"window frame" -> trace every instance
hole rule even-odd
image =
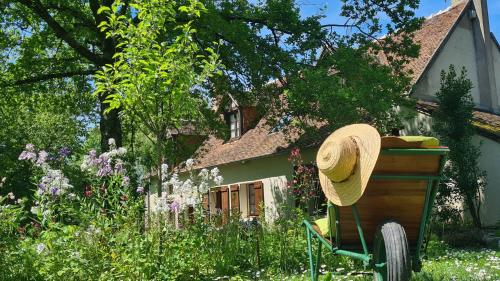
[[[228,114],[228,119],[230,134],[230,139],[236,139],[240,137],[241,137],[241,126],[242,128],[241,119],[241,115],[240,110],[236,110],[229,113]],[[234,130],[233,127],[233,123],[234,125]]]

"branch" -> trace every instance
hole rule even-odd
[[[98,69],[89,69],[87,70],[80,70],[64,72],[59,72],[47,74],[44,74],[16,81],[10,84],[5,85],[8,86],[17,86],[29,84],[33,84],[39,82],[41,82],[53,79],[64,78],[74,77],[75,76],[90,75],[94,74],[97,70]]]
[[[78,19],[80,24],[84,26],[88,27],[94,31],[98,31],[97,26],[93,20],[93,19],[84,14],[81,10],[68,6],[63,6],[59,3],[52,3],[45,6],[47,10],[55,10],[62,13],[65,13],[72,16],[76,19]]]
[[[129,6],[130,0],[126,0],[123,2],[123,6],[121,8],[119,13],[121,14],[119,15],[125,15],[127,11]]]
[[[63,40],[78,53],[90,61],[98,65],[101,65],[106,63],[102,56],[99,55],[92,52],[75,40],[49,13],[46,7],[38,0],[17,0],[31,10],[47,23],[48,26],[50,27],[57,37]]]

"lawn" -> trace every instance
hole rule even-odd
[[[419,281],[438,280],[500,280],[500,251],[484,248],[452,248],[445,243],[440,241],[432,241],[429,246],[428,250],[428,254],[423,261],[423,266],[422,271],[418,273],[414,273],[411,280]],[[373,280],[370,271],[357,267],[353,263],[346,260],[340,260],[343,266],[327,269],[324,264],[320,270],[322,274],[319,280]],[[309,271],[306,269],[302,269],[302,273],[295,275],[289,276],[266,274],[265,272],[257,273],[254,280],[279,280],[304,281],[309,280]],[[239,279],[237,278],[225,279],[221,278],[220,280],[248,280],[244,278]]]

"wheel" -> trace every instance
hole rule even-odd
[[[386,280],[391,281],[405,281],[410,279],[411,275],[411,261],[409,251],[407,238],[403,227],[399,223],[392,221],[388,221],[379,226],[375,235],[374,244],[374,279],[378,281]]]

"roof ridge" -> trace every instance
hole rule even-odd
[[[469,2],[469,0],[463,0],[458,2],[457,2],[449,6],[444,9],[440,10],[425,17],[425,19],[426,21],[431,19],[435,17],[448,12],[456,8],[465,2]]]

